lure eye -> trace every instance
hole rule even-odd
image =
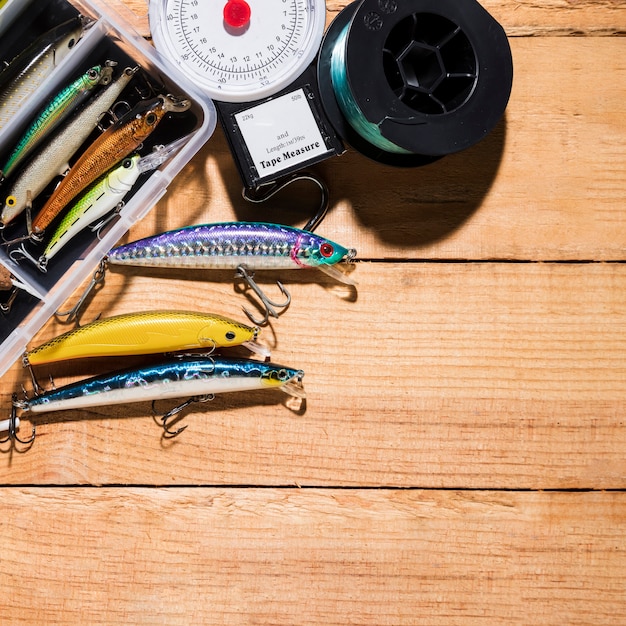
[[[90,69],[88,73],[88,77],[90,80],[94,80],[98,77],[98,73],[94,69]]]
[[[125,159],[122,165],[126,169],[130,169],[132,165],[132,159]]]
[[[331,244],[326,242],[327,243],[323,243],[320,247],[320,252],[323,257],[328,258],[332,256],[334,252],[334,248]]]
[[[154,125],[155,124],[157,120],[157,116],[153,113],[149,113],[146,117],[146,123],[150,126]]]
[[[16,197],[11,195],[7,197],[5,203],[7,207],[13,207],[16,205],[17,201]]]
[[[76,42],[76,40],[72,38],[68,43],[68,48],[71,49],[73,48]]]
[[[287,380],[289,378],[289,374],[286,369],[282,369],[277,372],[277,376],[278,380],[283,381]]]
[[[225,336],[226,336],[226,339],[230,341],[234,340],[236,336],[236,333],[233,331],[228,331]]]

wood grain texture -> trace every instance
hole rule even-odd
[[[385,491],[214,489],[145,490],[135,489],[2,489],[4,509],[0,524],[4,550],[0,581],[6,593],[0,607],[0,618],[4,623],[175,624],[422,624],[447,626],[531,624],[535,626],[596,624],[617,625],[626,621],[622,581],[625,546],[626,494],[599,494]]]
[[[189,428],[175,441],[163,441],[148,403],[42,416],[35,445],[26,452],[0,445],[1,622],[68,624],[248,624],[609,625],[626,624],[626,329],[626,103],[626,3],[620,0],[558,0],[511,2],[483,0],[510,37],[515,67],[514,87],[505,118],[481,144],[424,168],[404,170],[381,167],[352,151],[316,167],[331,189],[331,207],[319,233],[359,250],[354,291],[317,274],[257,275],[270,294],[282,278],[293,294],[292,306],[261,335],[273,351],[273,360],[305,369],[306,406],[294,407],[280,393],[230,394],[184,413]],[[317,204],[316,190],[299,183],[261,208],[241,199],[241,183],[220,128],[171,185],[166,195],[125,240],[193,223],[252,218],[303,225]],[[234,288],[230,273],[110,272],[82,318],[170,306],[218,312],[241,320],[246,296]],[[121,365],[99,360],[38,369],[42,381],[53,373],[57,384]],[[0,419],[8,415],[11,394],[29,380],[18,363],[0,381]],[[139,33],[150,36],[146,0],[123,0]],[[51,338],[67,328],[52,319],[33,343]],[[327,24],[349,2],[327,0]]]
[[[622,264],[359,264],[353,272],[359,283],[355,295],[315,272],[283,277],[294,298],[291,308],[261,336],[273,350],[272,360],[305,370],[306,410],[289,411],[280,392],[225,395],[192,411],[184,420],[191,426],[176,441],[165,444],[146,404],[51,414],[38,419],[40,436],[27,455],[0,455],[0,483],[124,483],[130,480],[149,484],[378,485],[487,488],[626,488],[626,463],[622,457],[626,442],[626,266]],[[181,272],[143,275],[112,272],[84,317],[94,317],[105,305],[107,315],[181,303],[181,287],[193,308],[243,318],[238,307],[248,299],[234,292],[227,272],[223,283],[195,280]],[[37,369],[42,381],[53,373],[57,382],[120,365],[81,362],[71,365]],[[8,414],[11,391],[29,379],[17,366],[4,381],[16,381],[1,390],[1,412]],[[61,326],[52,324],[39,336],[42,340],[60,333]],[[272,274],[260,279],[270,292]]]
[[[626,83],[626,38],[515,38],[511,40],[517,75],[506,117],[487,138],[474,147],[423,168],[411,169],[384,167],[352,151],[315,167],[331,188],[331,209],[320,231],[339,242],[357,248],[361,259],[416,259],[623,260],[626,247],[626,213],[623,208],[626,161],[626,101],[623,87]],[[219,125],[211,139],[180,176],[171,183],[169,191],[147,218],[131,231],[132,238],[187,224],[228,219],[261,219],[303,225],[315,210],[318,199],[316,187],[302,183],[282,193],[268,206],[251,205],[241,198],[241,182]]]
[[[540,36],[623,35],[626,31],[626,7],[621,0],[548,0],[541,2],[530,0],[507,2],[503,0],[484,0],[481,4],[500,22],[509,36]],[[147,0],[123,0],[123,4],[135,14],[131,22],[139,33],[146,37],[150,35]],[[326,0],[327,24],[343,9],[349,4],[350,0]]]

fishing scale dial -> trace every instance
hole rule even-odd
[[[321,0],[151,0],[149,10],[150,26],[155,45],[159,51],[177,64],[181,71],[214,99],[225,102],[249,102],[275,94],[295,80],[311,62],[317,53],[325,28],[325,2]]]

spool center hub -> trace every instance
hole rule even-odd
[[[415,111],[432,115],[450,113],[466,102],[473,90],[478,77],[476,56],[470,41],[458,25],[444,17],[430,13],[415,13],[400,21],[391,31],[385,43],[384,54],[384,65],[385,75],[390,86],[401,101]]]

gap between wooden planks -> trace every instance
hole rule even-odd
[[[595,37],[591,38],[540,37],[511,40],[516,71],[512,95],[504,120],[478,145],[426,167],[412,169],[384,167],[352,151],[317,165],[317,171],[330,187],[331,208],[318,232],[340,243],[356,247],[361,259],[422,259],[623,260],[626,248],[626,213],[623,208],[626,161],[626,100],[623,95],[626,80],[626,38]],[[318,195],[315,188],[303,183],[273,198],[266,206],[253,205],[241,198],[241,182],[219,125],[210,140],[169,186],[168,193],[128,236],[135,238],[189,224],[236,219],[255,219],[303,225],[316,209]]]
[[[0,454],[0,483],[57,484],[257,484],[352,485],[493,488],[625,488],[626,416],[626,264],[360,263],[353,273],[359,284],[355,295],[318,274],[297,273],[286,283],[294,297],[289,311],[260,335],[273,350],[273,361],[305,370],[306,409],[299,413],[286,408],[282,393],[224,394],[211,403],[190,410],[184,421],[190,426],[175,442],[163,443],[147,403],[100,408],[89,412],[69,411],[39,418],[39,439],[27,454]],[[110,314],[157,308],[173,302],[184,309],[180,294],[194,295],[187,305],[241,319],[240,307],[247,299],[227,285],[173,273],[138,275],[112,272],[85,315],[86,320],[103,310]],[[119,363],[82,362],[39,369],[41,381],[53,374],[57,382],[119,367]],[[28,379],[18,364],[5,376],[0,394],[0,411],[8,416],[11,392]],[[59,334],[63,327],[55,322],[40,333],[40,341]],[[272,274],[262,280],[271,289]]]
[[[326,304],[328,295],[313,285],[295,285],[295,307],[277,324],[278,356],[306,355],[312,419],[284,417],[274,401],[222,405],[224,416],[195,412],[188,417],[195,434],[163,451],[145,406],[130,419],[111,420],[117,411],[96,415],[95,422],[46,423],[36,447],[26,455],[2,456],[2,482],[171,483],[242,480],[264,484],[314,479],[333,485],[363,484],[364,479],[402,484],[585,487],[624,487],[624,277],[620,266],[523,266],[518,273],[498,264],[407,268],[389,262],[378,283],[367,274],[358,297],[386,315],[361,317],[352,308],[330,307],[342,313],[329,357],[334,368],[316,369],[328,346],[300,340],[302,329],[330,330],[324,307],[312,323],[310,297]],[[0,621],[15,623],[221,623],[504,624],[623,624],[626,620],[624,597],[624,492],[567,493],[322,489],[118,489],[3,488]],[[354,153],[324,170],[345,196],[324,225],[339,241],[353,236],[362,254],[374,258],[399,255],[409,256],[441,258],[624,259],[623,196],[623,39],[540,38],[512,41],[516,64],[516,89],[506,121],[484,145],[417,174],[422,195],[395,196],[405,203],[387,232],[379,232],[389,205],[366,192],[360,180],[374,180],[376,189],[402,188],[410,174],[377,170]],[[602,34],[626,31],[624,2],[508,3],[484,0],[510,34]],[[212,194],[198,198],[195,187],[185,200],[202,207],[199,215],[220,219],[231,205],[223,189],[238,191],[222,140],[215,137],[203,154],[221,148],[228,184],[212,177]],[[114,280],[110,311],[126,310],[155,293],[144,286],[132,297]],[[486,158],[498,169],[489,193],[473,213],[483,180],[473,162]],[[418,382],[399,391],[383,363],[401,364],[401,379]],[[461,399],[442,400],[436,374],[443,373]],[[431,237],[453,199],[446,238]],[[383,376],[332,378],[352,371],[357,355],[357,374],[383,372]],[[4,411],[8,383],[23,379],[14,372],[0,384]],[[500,144],[505,148],[502,163],[493,162],[492,149]],[[465,177],[450,187],[448,172],[461,170]],[[320,404],[331,389],[341,405]],[[174,302],[180,291],[156,282]],[[330,1],[328,19],[346,3]],[[208,286],[199,302],[224,290]],[[238,314],[238,299],[225,298],[232,314]],[[178,200],[164,199],[172,217]],[[447,184],[446,197],[437,196],[440,183]],[[144,0],[127,1],[145,12]],[[414,395],[426,391],[431,395],[420,402]],[[351,344],[355,329],[366,332]],[[411,207],[423,202],[416,219]],[[173,188],[185,192],[181,177]]]
[[[0,619],[3,623],[176,624],[348,624],[462,626],[478,624],[580,625],[587,624],[619,625],[626,622],[623,581],[625,544],[626,493],[557,493],[286,489],[0,489],[3,507],[0,525],[2,551]]]

